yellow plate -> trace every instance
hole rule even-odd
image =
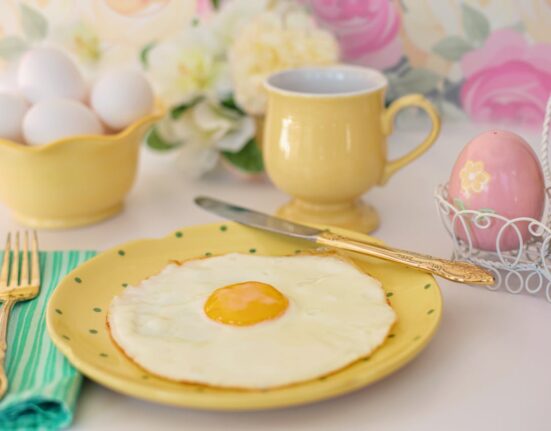
[[[106,312],[113,297],[122,291],[127,284],[133,284],[161,270],[170,259],[184,259],[198,256],[231,252],[254,253],[264,255],[287,255],[315,247],[312,243],[263,232],[232,223],[221,223],[184,228],[164,238],[134,241],[104,252],[80,266],[64,278],[50,299],[47,312],[47,325],[50,336],[56,345],[83,374],[99,383],[122,393],[156,402],[196,408],[222,410],[247,410],[273,408],[306,403],[328,398],[363,387],[393,372],[416,356],[434,335],[441,317],[442,306],[440,290],[433,277],[392,263],[351,255],[365,271],[382,281],[387,296],[398,316],[398,321],[384,345],[369,357],[327,377],[285,388],[263,391],[244,391],[208,388],[196,385],[171,382],[146,374],[123,355],[112,342],[106,328]],[[362,235],[335,229],[331,230],[361,239]]]

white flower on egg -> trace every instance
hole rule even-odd
[[[253,119],[226,108],[207,99],[204,99],[186,110],[176,120],[167,115],[158,125],[158,133],[168,142],[183,144],[177,158],[177,163],[188,176],[196,178],[213,169],[218,162],[220,150],[235,153],[240,151],[255,134],[255,124]]]

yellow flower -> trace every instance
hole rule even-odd
[[[289,68],[312,65],[325,65],[335,63],[338,58],[338,46],[334,37],[329,33],[318,28],[310,16],[304,11],[289,9],[281,11],[275,10],[262,13],[248,23],[239,33],[230,49],[229,58],[236,99],[239,105],[252,115],[261,115],[265,112],[266,96],[263,86],[264,79],[270,74],[277,71]]]
[[[272,1],[268,0],[233,0],[223,2],[220,8],[212,18],[210,23],[213,32],[223,45],[227,50],[233,43],[236,36],[243,27],[258,15],[270,9]]]
[[[472,192],[477,194],[483,191],[491,178],[490,174],[484,170],[484,165],[482,161],[475,162],[468,160],[460,171],[461,187],[464,194],[469,197]]]

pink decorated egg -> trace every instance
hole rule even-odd
[[[497,214],[510,219],[525,217],[541,220],[545,201],[545,186],[543,173],[538,159],[534,151],[524,139],[514,133],[498,130],[491,130],[481,134],[468,143],[459,156],[453,168],[448,186],[449,202],[459,210],[467,209]],[[463,217],[464,225],[457,220],[454,226],[455,234],[466,242],[469,235],[475,248],[486,250],[495,251],[497,247],[496,243],[499,232],[503,229],[499,242],[500,251],[514,250],[519,246],[521,239],[524,244],[530,237],[528,222],[516,222],[518,230],[510,226],[504,228],[505,222],[491,217],[486,219],[490,224],[484,228],[470,217]],[[478,220],[483,224],[485,220]]]

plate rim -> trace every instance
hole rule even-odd
[[[258,397],[253,405],[245,405],[230,398],[215,406],[201,401],[201,392],[190,394],[183,392],[181,398],[176,398],[164,390],[151,387],[145,392],[139,382],[121,377],[103,370],[83,359],[81,360],[71,347],[55,329],[53,321],[55,314],[53,303],[55,298],[59,293],[58,287],[67,279],[72,278],[74,273],[94,264],[95,260],[109,253],[115,253],[121,249],[126,249],[137,243],[162,241],[173,237],[177,232],[181,232],[187,229],[219,227],[221,223],[229,226],[234,225],[243,226],[238,223],[229,221],[190,225],[177,229],[161,237],[150,237],[132,240],[119,244],[99,252],[93,257],[77,266],[61,279],[48,300],[46,311],[46,326],[49,337],[55,346],[80,373],[96,383],[119,393],[135,398],[159,404],[210,411],[252,411],[278,409],[294,406],[309,404],[348,394],[373,384],[385,378],[416,358],[433,339],[441,323],[443,306],[442,290],[432,274],[426,274],[431,278],[437,307],[434,312],[432,325],[422,338],[408,348],[399,351],[392,362],[377,374],[376,378],[362,379],[356,379],[343,388],[338,386],[325,390],[320,393],[316,392],[299,400],[276,400]],[[333,231],[345,235],[366,237],[384,245],[382,240],[368,235],[339,228],[331,227]],[[355,363],[336,371],[337,374]]]

